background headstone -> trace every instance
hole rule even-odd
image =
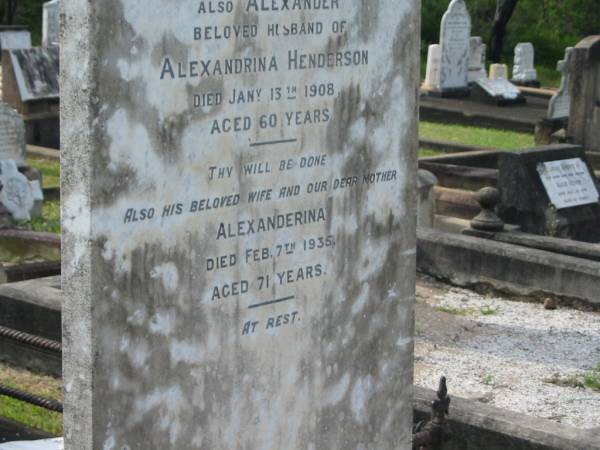
[[[472,83],[479,79],[487,78],[487,74],[485,66],[486,64],[486,46],[483,42],[481,37],[470,37],[470,44],[469,71],[468,79],[469,83]]]
[[[499,214],[506,223],[519,225],[523,231],[536,234],[577,240],[596,243],[600,242],[600,203],[588,204],[562,209],[553,205],[540,173],[540,167],[552,167],[558,161],[569,162],[575,159],[582,161],[587,168],[588,175],[593,176],[593,171],[582,148],[578,146],[568,145],[558,145],[518,152],[508,152],[501,155],[499,162],[499,176],[498,185],[501,195],[501,203],[499,207]],[[585,182],[583,173],[580,180],[582,186]]]
[[[535,68],[535,52],[533,44],[529,43],[520,43],[515,46],[514,56],[513,75],[512,80],[516,83],[527,86],[532,86],[539,87],[540,84],[537,79],[537,71]]]
[[[489,74],[489,79],[492,80],[502,79],[507,80],[508,78],[508,66],[504,64],[492,64],[490,65]]]
[[[59,46],[60,30],[60,0],[53,0],[43,4],[43,10],[42,43],[43,47],[55,46]]]
[[[568,47],[565,52],[565,58],[557,63],[557,69],[562,75],[559,91],[552,97],[549,104],[548,117],[550,119],[566,119],[569,117],[571,104],[570,85],[571,76],[573,68],[572,63],[573,65],[574,47]]]
[[[15,109],[3,103],[0,103],[0,160],[14,160],[20,166],[25,165],[26,144],[25,143],[25,125],[22,118]]]
[[[381,0],[368,5],[362,0],[320,2],[321,8],[304,9],[304,2],[286,2],[291,9],[282,12],[283,2],[233,1],[231,11],[209,12],[208,2],[181,0],[70,0],[62,3],[61,77],[63,348],[65,393],[65,446],[67,450],[129,449],[260,450],[350,449],[407,450],[411,448],[416,217],[417,90],[419,81],[419,5],[417,0]],[[283,24],[322,22],[324,31],[318,35],[283,36]],[[219,43],[211,39],[213,31],[233,24],[249,25],[241,35]],[[385,42],[402,42],[401,46],[381,45]]]
[[[440,79],[441,57],[441,46],[438,44],[433,44],[428,47],[428,53],[426,71],[426,76],[424,84],[424,89],[432,89],[439,90],[440,86]]]
[[[584,147],[585,151],[594,152],[600,152],[600,35],[587,37],[578,44],[573,51],[573,69],[571,73],[570,87],[571,97],[570,115],[567,134],[571,141]]]
[[[59,74],[59,52],[58,47],[36,48],[11,50],[7,53],[11,64],[3,64],[3,100],[12,104],[13,88],[8,82],[14,78],[18,92],[18,102],[25,102],[50,99],[57,99],[60,95],[58,78]],[[10,66],[5,69],[5,65]],[[11,73],[7,74],[8,69]]]
[[[23,27],[15,26],[0,26],[0,51],[15,49],[24,49],[31,48],[31,35],[29,31]]]
[[[441,59],[440,88],[443,94],[468,95],[468,82],[471,28],[471,19],[464,0],[452,0],[449,5],[448,9],[442,18],[440,35]]]
[[[39,194],[39,184],[33,184],[22,174],[18,170],[16,163],[11,160],[0,160],[0,185],[3,187],[0,191],[0,201],[11,214],[14,219],[18,221],[26,221],[31,219],[31,210],[33,209],[36,198]]]

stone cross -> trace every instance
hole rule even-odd
[[[65,449],[291,450],[350,449],[407,450],[411,448],[416,229],[416,158],[418,146],[419,18],[418,0],[353,0],[299,1],[71,0],[61,2],[61,93],[63,353]]]
[[[449,5],[448,9],[442,18],[440,35],[441,57],[440,90],[445,91],[454,90],[457,91],[465,91],[468,87],[468,80],[470,51],[471,19],[464,0],[452,0]]]
[[[553,119],[564,119],[569,117],[570,111],[571,96],[570,93],[570,82],[572,67],[572,61],[574,49],[573,47],[568,47],[565,52],[565,58],[557,63],[557,69],[562,75],[559,91],[551,98],[548,111],[548,118]]]
[[[534,46],[530,43],[520,43],[516,45],[514,55],[513,78],[514,81],[522,83],[529,83],[537,81],[537,72],[534,63]]]

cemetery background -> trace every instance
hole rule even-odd
[[[597,2],[586,0],[590,3],[573,9],[569,2],[560,2],[564,10],[553,7],[553,2],[547,2],[544,19],[548,23],[556,23],[556,27],[548,27],[547,34],[541,26],[534,27],[528,26],[534,16],[534,2],[522,0],[523,10],[516,13],[509,27],[510,32],[505,51],[505,61],[512,63],[513,42],[532,41],[536,47],[537,68],[544,86],[557,87],[561,76],[552,68],[558,59],[563,57],[565,46],[577,43],[579,38],[596,30],[600,19],[584,12],[599,11]],[[426,140],[442,139],[465,145],[512,150],[528,148],[534,145],[534,134],[468,126],[421,122],[420,137]],[[459,317],[474,316],[474,323],[477,327],[487,319],[494,319],[513,310],[507,308],[504,312],[502,305],[492,298],[473,298],[469,292],[453,291],[450,296],[438,291],[435,300],[420,298],[421,303],[428,303],[439,316]],[[61,432],[61,415],[8,400],[0,403],[0,415],[17,419],[57,435]],[[61,400],[60,379],[39,377],[4,365],[0,367],[0,382],[36,392],[40,395]],[[589,379],[589,385],[594,386],[600,376],[592,366],[574,373],[554,378],[554,372],[547,377],[540,375],[544,383],[569,391],[574,389],[576,394]],[[445,1],[430,1],[424,0],[423,43],[436,42],[439,31],[439,18],[448,5]],[[59,199],[44,202],[44,217],[23,225],[29,229],[56,233],[60,231],[59,210]],[[474,23],[474,35],[486,36],[490,11],[493,15],[493,1],[471,1],[469,7]],[[59,167],[56,161],[48,158],[28,157],[28,164],[40,169],[44,176],[44,187],[53,188],[58,187]],[[483,370],[477,387],[483,392],[480,401],[488,403],[494,386],[502,386],[501,379]],[[424,374],[416,376],[429,386],[436,378],[435,363],[426,356],[425,361],[432,364],[433,370],[426,369]],[[31,17],[36,29],[41,21],[36,5],[32,1],[22,17]],[[444,152],[421,145],[421,157],[440,155]],[[417,322],[417,335],[426,336],[423,323]],[[552,31],[562,26],[570,31],[558,35]],[[597,345],[597,336],[587,343],[592,346]],[[591,415],[584,419],[593,423],[595,416]],[[426,347],[429,336],[419,344]],[[422,60],[423,72],[426,56]],[[37,35],[34,30],[33,36],[35,41]],[[565,417],[557,417],[561,422]],[[581,36],[576,35],[581,29]]]

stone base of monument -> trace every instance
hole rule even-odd
[[[527,102],[525,98],[517,87],[513,85],[505,79],[500,78],[492,80],[488,79],[482,79],[478,80],[473,84],[471,97],[473,100],[498,106],[505,106],[523,104]]]
[[[539,88],[541,87],[541,83],[537,80],[522,81],[520,80],[511,79],[510,82],[515,85],[518,86],[528,87],[533,88]]]
[[[555,133],[566,128],[568,124],[568,119],[556,119],[544,118],[536,125],[535,130],[535,141],[536,145],[547,145],[555,143],[559,143],[556,140]]]
[[[470,96],[471,91],[469,87],[457,88],[449,88],[443,89],[425,85],[422,87],[422,91],[427,95],[432,97],[441,98],[462,98]]]
[[[504,221],[520,225],[523,231],[539,235],[556,237],[594,243],[600,243],[600,207],[598,191],[598,182],[594,175],[594,171],[583,149],[578,146],[563,145],[542,147],[526,151],[501,154],[499,161],[499,173],[498,186],[501,193],[501,201],[499,212]]]

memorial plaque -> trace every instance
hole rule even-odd
[[[64,313],[65,448],[69,450],[116,449],[296,450],[305,449],[410,449],[412,424],[412,348],[415,260],[415,180],[416,176],[419,9],[417,0],[384,0],[367,4],[361,0],[238,0],[234,1],[148,0],[63,1],[64,30],[61,46],[61,125]]]
[[[557,63],[557,70],[562,73],[561,82],[559,90],[551,99],[549,104],[548,115],[548,119],[567,119],[570,114],[571,100],[570,85],[573,67],[574,49],[573,47],[568,47],[565,51],[565,58]]]
[[[473,98],[499,105],[506,105],[510,104],[523,103],[525,100],[518,88],[504,78],[499,78],[491,79],[483,78],[475,81],[473,88]]]
[[[468,90],[468,82],[470,51],[471,23],[471,19],[464,0],[452,0],[447,10],[442,19],[440,37],[440,44],[442,48],[441,63],[440,85],[442,90],[456,90],[461,91]]]
[[[586,164],[582,159],[578,158],[564,160],[547,162],[538,164],[537,170],[551,202],[552,202],[557,209],[561,209],[590,204],[597,203],[599,198],[598,190]]]
[[[19,166],[23,166],[25,163],[26,146],[25,139],[25,125],[23,120],[16,110],[5,104],[0,104],[0,160],[14,160]]]

